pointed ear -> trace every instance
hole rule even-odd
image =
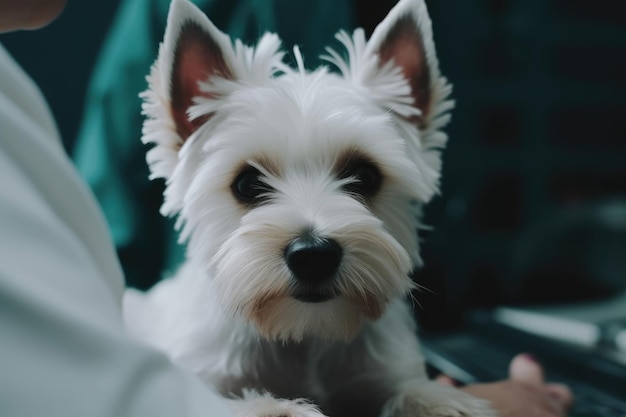
[[[202,118],[191,119],[188,112],[190,107],[194,102],[194,98],[208,95],[200,90],[199,82],[205,82],[215,75],[224,78],[231,78],[232,48],[230,38],[218,30],[200,9],[187,0],[173,0],[169,12],[163,46],[159,53],[158,64],[166,89],[165,93],[169,99],[169,106],[176,131],[183,142],[201,125],[206,121],[206,117]]]
[[[148,77],[148,89],[139,95],[143,98],[142,113],[145,117],[142,132],[142,143],[155,145],[147,152],[146,158],[151,170],[151,178],[163,178],[170,180],[178,165],[180,158],[179,151],[187,139],[218,111],[222,99],[233,91],[236,86],[242,83],[260,84],[266,82],[283,67],[279,38],[272,34],[265,34],[254,48],[246,47],[239,39],[233,44],[228,36],[217,29],[204,13],[188,0],[171,0],[164,40],[159,49],[158,57]]]
[[[178,164],[180,149],[192,133],[207,120],[208,115],[193,119],[189,115],[189,110],[195,98],[209,95],[200,89],[199,82],[206,81],[213,76],[229,77],[232,72],[233,52],[230,38],[218,30],[198,8],[187,0],[172,0],[169,11],[164,39],[160,46],[158,56],[147,79],[149,86],[140,96],[143,100],[142,112],[145,116],[142,133],[142,142],[156,145],[148,151],[146,156],[151,172],[151,178],[170,178]]]
[[[413,104],[422,113],[417,118],[418,125],[424,129],[433,115],[438,97],[436,89],[441,83],[437,59],[432,34],[431,23],[424,0],[400,0],[387,16],[375,29],[367,45],[367,53],[378,55],[380,68],[392,64],[398,66],[409,83]]]

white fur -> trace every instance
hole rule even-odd
[[[428,381],[416,337],[416,329],[409,306],[403,300],[415,286],[410,277],[412,269],[421,265],[417,232],[421,207],[437,192],[440,171],[439,152],[447,137],[440,130],[448,121],[450,87],[439,74],[428,15],[422,0],[401,0],[366,43],[362,30],[351,37],[342,32],[337,36],[348,52],[348,58],[329,48],[327,60],[338,68],[339,75],[324,67],[311,72],[305,70],[299,51],[295,49],[296,70],[284,64],[278,36],[266,33],[253,49],[237,41],[233,43],[187,0],[173,0],[164,41],[149,78],[150,89],[143,94],[145,121],[142,141],[155,145],[147,154],[153,178],[167,179],[162,214],[177,217],[182,241],[188,241],[188,259],[174,277],[163,281],[147,294],[129,290],[124,301],[126,325],[132,334],[166,352],[173,360],[199,375],[205,382],[225,396],[237,416],[353,416],[494,416],[488,405],[461,392]],[[172,69],[180,32],[189,21],[200,27],[213,41],[229,73],[198,80],[201,92],[187,112],[191,120],[207,120],[187,137],[181,137],[171,110]],[[306,230],[335,240],[344,252],[333,282],[339,296],[320,303],[301,302],[292,297],[293,278],[283,256],[287,244]],[[377,53],[396,20],[408,16],[420,32],[430,77],[431,110],[425,115],[414,105],[409,84],[392,60],[381,66]],[[355,178],[337,178],[334,165],[352,151],[371,158],[384,176],[380,190],[369,200],[353,196],[343,188]],[[243,165],[256,167],[271,190],[265,203],[250,207],[236,201],[230,186]],[[423,122],[420,129],[413,120],[418,115]]]

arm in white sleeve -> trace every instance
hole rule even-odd
[[[136,343],[125,335],[120,310],[122,277],[103,218],[86,187],[80,181],[63,150],[49,112],[37,89],[0,46],[0,414],[4,417],[44,416],[48,417],[89,416],[125,417],[130,416],[212,416],[231,416],[223,400],[192,375],[174,365],[162,354]]]

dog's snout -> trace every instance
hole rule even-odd
[[[342,257],[342,248],[336,241],[332,239],[314,236],[310,234],[306,234],[291,241],[287,246],[285,250],[285,257],[287,265],[294,275],[296,279],[308,284],[316,284],[331,279],[338,268]]]

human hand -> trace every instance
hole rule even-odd
[[[470,394],[490,401],[501,417],[565,417],[573,402],[573,396],[569,388],[562,384],[546,383],[542,368],[530,355],[522,354],[517,356],[512,360],[509,370],[509,379],[493,383],[473,384],[460,388]],[[437,379],[442,383],[453,384],[452,380],[445,375]]]
[[[0,33],[8,32],[21,29],[37,29],[43,27],[58,16],[65,6],[66,0],[0,0]]]

